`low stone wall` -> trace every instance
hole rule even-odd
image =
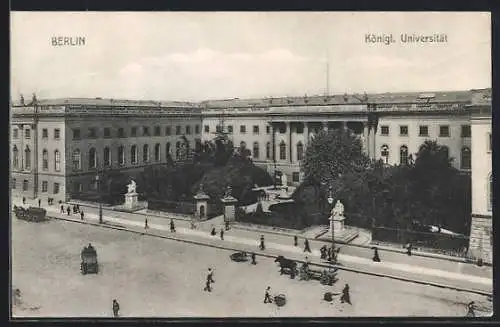
[[[486,216],[472,215],[471,233],[470,237],[469,250],[469,256],[477,259],[482,258],[483,262],[492,263],[493,258],[493,254],[492,231],[492,218]]]

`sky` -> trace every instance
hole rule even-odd
[[[314,12],[189,12],[12,12],[10,25],[11,39],[11,97],[17,101],[20,94],[29,99],[34,91],[38,98],[85,97],[155,100],[199,101],[209,99],[318,95],[319,94],[370,93],[408,91],[430,91],[463,90],[491,87],[491,30],[489,13],[444,12],[440,13]],[[405,44],[399,41],[401,33],[431,35],[435,33],[447,35],[447,43]],[[85,38],[85,46],[52,46],[51,39],[56,36]],[[397,43],[389,45],[365,43],[365,34],[392,34]]]

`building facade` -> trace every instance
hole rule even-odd
[[[471,173],[472,187],[472,219],[469,249],[471,257],[478,258],[482,258],[484,262],[492,263],[493,257],[493,248],[492,225],[493,196],[492,153],[493,149],[492,144],[492,118],[491,95],[490,98],[477,98],[471,106],[471,116],[472,146],[474,150],[474,155],[472,159],[472,169]]]
[[[168,160],[182,160],[178,155],[185,141],[192,148],[197,140],[206,141],[213,139],[219,130],[228,133],[235,146],[244,145],[250,152],[255,163],[273,173],[280,170],[291,184],[298,184],[303,179],[301,168],[307,146],[314,134],[323,129],[347,128],[360,138],[367,154],[373,159],[382,159],[388,164],[406,164],[425,140],[436,140],[447,147],[454,166],[467,172],[471,170],[471,101],[492,90],[472,90],[470,91],[426,93],[391,93],[367,95],[340,95],[286,98],[213,100],[197,103],[110,100],[104,99],[70,99],[38,101],[29,105],[13,105],[11,124],[11,182],[13,193],[31,197],[44,196],[67,200],[73,194],[95,188],[95,175],[102,170],[120,171],[133,176],[148,166],[166,164]]]

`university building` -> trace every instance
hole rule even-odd
[[[11,108],[11,186],[13,194],[29,197],[52,197],[58,200],[67,200],[74,194],[96,189],[95,176],[103,171],[120,171],[132,177],[148,165],[167,165],[169,160],[183,160],[183,146],[194,147],[196,143],[213,139],[218,131],[226,131],[236,146],[245,145],[250,151],[255,163],[273,173],[280,170],[292,184],[299,184],[303,177],[300,168],[308,142],[322,129],[348,128],[362,140],[363,148],[372,159],[381,159],[390,165],[407,163],[425,140],[435,140],[446,147],[455,167],[469,173],[471,169],[471,133],[471,114],[473,99],[491,96],[491,89],[466,91],[426,93],[396,93],[250,99],[211,100],[197,103],[179,102],[132,101],[105,99],[66,99],[33,101],[29,104],[15,103]]]

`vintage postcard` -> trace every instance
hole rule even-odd
[[[11,12],[11,82],[9,146],[11,206],[11,318],[61,317],[66,318],[145,318],[420,317],[480,317],[493,315],[492,175],[491,16],[485,12]]]

